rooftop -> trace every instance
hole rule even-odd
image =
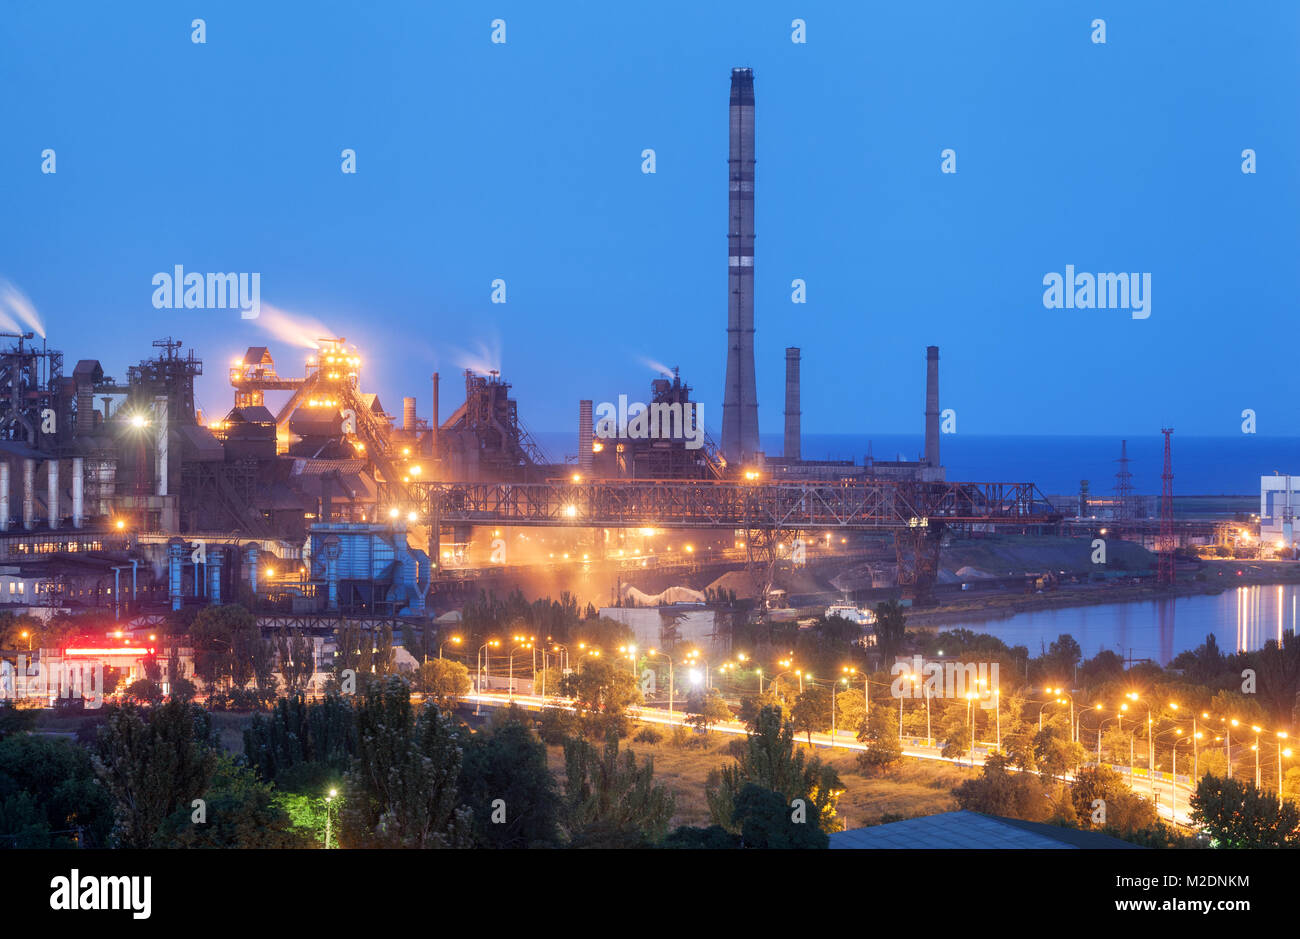
[[[1136,845],[1099,833],[988,815],[963,810],[921,817],[875,826],[831,833],[829,848],[836,849],[1138,849]]]

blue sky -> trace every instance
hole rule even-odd
[[[1167,423],[1188,434],[1236,434],[1244,407],[1257,410],[1261,435],[1300,432],[1289,348],[1297,306],[1299,6],[1293,3],[816,3],[321,3],[75,4],[5,0],[0,16],[0,274],[28,295],[69,361],[94,356],[119,378],[167,333],[195,347],[208,364],[198,398],[211,413],[230,407],[224,364],[248,345],[270,343],[283,373],[298,374],[304,353],[230,311],[153,309],[155,271],[260,271],[263,302],[320,322],[357,344],[367,362],[363,383],[398,413],[402,394],[418,394],[426,414],[430,371],[444,374],[443,416],[460,400],[457,373],[481,348],[515,385],[523,420],[537,431],[572,428],[579,399],[646,394],[653,361],[680,366],[719,431],[726,313],[726,111],[730,68],[753,67],[757,96],[756,341],[761,428],[781,428],[784,347],[804,348],[803,423],[807,433],[919,433],[923,407],[924,346],[941,346],[943,402],[967,434],[1151,434]],[[1042,277],[1066,268],[1152,273],[1152,317],[1134,321],[1125,310],[1045,310]],[[807,305],[789,302],[793,278],[807,280]],[[190,42],[192,17],[206,18],[207,44]],[[356,149],[358,173],[340,173],[342,148]],[[956,149],[958,173],[940,174],[942,149]],[[790,42],[792,18],[807,20],[807,44]],[[40,173],[42,149],[56,149],[57,174]],[[1094,17],[1107,20],[1106,45],[1089,41]],[[490,21],[507,21],[507,43],[490,43]],[[505,279],[508,303],[490,303],[490,282]],[[1241,173],[1242,149],[1258,152],[1258,173]],[[657,174],[641,173],[641,150],[656,150]]]

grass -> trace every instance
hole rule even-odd
[[[838,815],[848,828],[877,823],[886,815],[916,816],[956,810],[957,806],[950,790],[965,779],[973,777],[970,768],[937,761],[904,758],[896,767],[876,776],[865,776],[856,767],[855,753],[837,752],[832,756],[824,747],[815,753],[835,767],[846,788],[838,803]],[[714,731],[703,745],[683,748],[673,746],[667,739],[656,745],[623,741],[621,747],[633,749],[639,761],[650,755],[654,758],[655,781],[667,787],[676,799],[676,811],[670,827],[682,825],[705,826],[711,824],[705,794],[709,773],[734,760],[728,752],[729,742],[745,738]],[[548,747],[548,763],[561,788],[564,780],[563,748]]]

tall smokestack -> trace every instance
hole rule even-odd
[[[940,467],[940,447],[939,443],[940,425],[939,398],[939,348],[935,346],[927,346],[926,402],[925,421],[925,463],[932,468]]]
[[[785,421],[783,455],[786,459],[801,460],[800,366],[800,349],[796,347],[787,347],[786,354]]]
[[[729,119],[728,312],[726,369],[721,448],[728,461],[743,463],[750,460],[759,447],[754,349],[754,314],[753,305],[755,137],[753,72],[748,68],[732,68]]]
[[[431,458],[437,459],[439,455],[438,451],[439,419],[439,373],[435,372],[432,376],[432,407],[430,423],[431,433]]]
[[[583,473],[588,473],[592,470],[593,458],[593,400],[582,399],[579,403],[579,467]]]

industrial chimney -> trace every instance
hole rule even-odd
[[[732,68],[729,116],[728,291],[727,360],[725,378],[721,448],[725,457],[733,463],[743,463],[751,459],[759,447],[754,349],[754,314],[753,303],[755,138],[753,72],[748,68]]]
[[[801,460],[800,367],[800,349],[796,347],[787,347],[786,355],[785,421],[783,455],[787,460]]]
[[[417,417],[416,398],[412,396],[407,396],[403,398],[403,429],[409,435],[413,435],[415,431],[415,426]]]
[[[582,473],[587,474],[592,470],[593,460],[593,400],[584,399],[579,401],[579,467]]]
[[[439,457],[439,431],[440,427],[439,418],[440,409],[439,394],[439,373],[435,372],[432,376],[432,408],[430,422],[430,457],[436,461]]]
[[[939,348],[935,346],[927,346],[926,402],[925,421],[925,462],[929,468],[937,468],[941,465],[939,440],[940,428],[939,393]]]

